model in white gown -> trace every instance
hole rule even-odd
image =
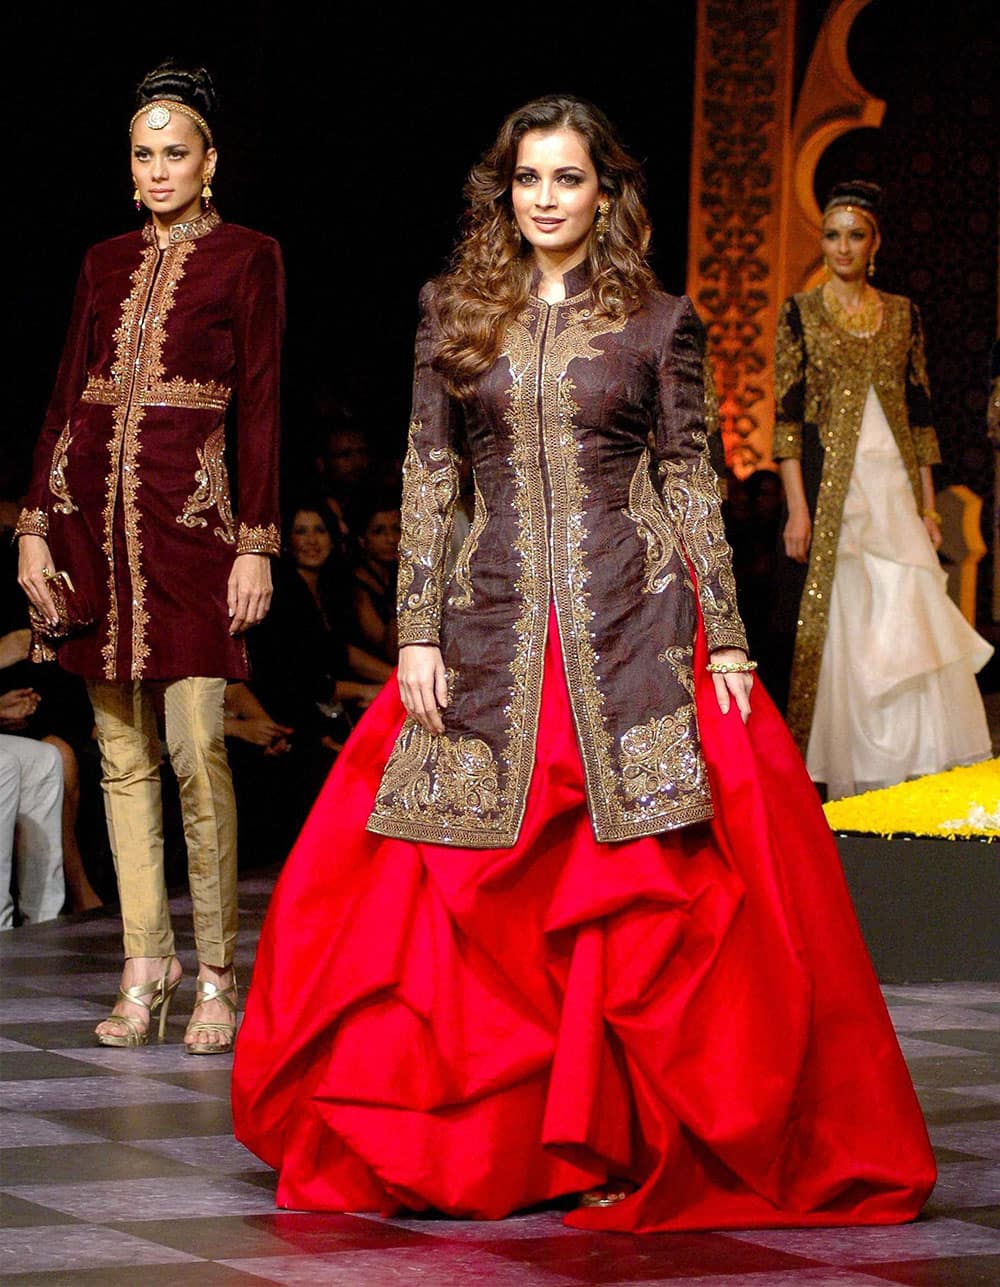
[[[987,758],[992,751],[984,710],[974,676],[992,655],[993,648],[972,628],[946,594],[946,578],[917,509],[901,455],[874,388],[868,389],[854,465],[844,506],[816,703],[807,752],[807,769],[814,780],[826,784],[831,799]]]

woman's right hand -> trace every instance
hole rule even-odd
[[[46,581],[45,571],[54,571],[51,553],[46,540],[38,535],[24,534],[19,539],[19,553],[18,582],[31,602],[43,615],[48,622],[54,625],[58,623],[59,618]]]
[[[398,680],[401,698],[407,713],[431,734],[442,734],[445,728],[439,711],[448,705],[447,683],[444,665],[440,650],[437,646],[424,644],[410,644],[399,649]]]
[[[795,511],[790,512],[783,534],[785,552],[789,558],[800,563],[806,563],[811,542],[812,528],[811,520],[807,510]]]

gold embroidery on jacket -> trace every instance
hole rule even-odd
[[[280,553],[280,534],[276,524],[259,525],[251,526],[241,521],[237,535],[236,554],[260,554],[276,556]]]
[[[161,354],[166,335],[165,322],[173,306],[177,285],[184,275],[184,264],[196,245],[188,240],[160,251],[149,245],[131,279],[131,291],[123,302],[120,323],[114,334],[115,356],[111,377],[119,394],[108,446],[110,460],[105,492],[103,549],[109,566],[109,598],[106,642],[102,650],[106,679],[116,678],[120,619],[114,539],[114,518],[120,496],[122,508],[131,605],[131,678],[141,678],[150,652],[145,638],[149,619],[145,604],[146,581],[142,568],[143,540],[138,506],[140,429],[145,413],[139,394],[148,385],[152,373],[162,374]]]
[[[731,552],[726,541],[719,504],[718,478],[706,455],[700,454],[693,462],[669,459],[660,462],[658,471],[663,488],[663,501],[677,531],[681,533],[684,547],[694,567],[709,649],[732,647],[746,649],[746,638],[738,613],[735,582],[731,562]]]
[[[499,785],[497,766],[489,746],[477,737],[453,738],[429,733],[413,720],[407,720],[386,770],[376,800],[376,810],[391,799],[392,806],[419,818],[424,824],[435,824],[447,830],[475,825],[484,817],[495,813],[498,807]]]
[[[453,573],[457,593],[448,597],[448,605],[463,610],[473,606],[473,592],[470,565],[489,517],[485,503],[478,486],[478,481],[474,479],[474,507],[472,523],[457,557]]]
[[[78,507],[73,503],[66,479],[65,472],[69,462],[68,451],[73,439],[70,430],[70,423],[67,422],[57,440],[53,453],[49,476],[50,490],[59,502],[52,506],[54,511],[67,515],[77,511]]]
[[[693,668],[693,647],[689,645],[674,645],[665,649],[657,655],[657,659],[671,666],[679,683],[694,702],[695,690]]]
[[[543,437],[553,499],[552,587],[559,619],[568,689],[580,731],[581,752],[588,783],[595,833],[601,841],[616,841],[647,833],[651,820],[673,828],[711,815],[711,796],[701,768],[697,775],[686,766],[671,782],[646,799],[633,793],[623,778],[623,741],[616,750],[604,717],[605,700],[598,671],[600,659],[591,642],[590,628],[594,617],[586,587],[590,574],[583,546],[588,534],[583,521],[588,493],[579,467],[580,446],[574,431],[579,408],[573,396],[574,384],[567,368],[574,359],[592,359],[600,355],[592,341],[625,328],[626,319],[592,319],[589,315],[578,315],[546,348],[546,380],[543,387]],[[700,762],[700,748],[693,725],[693,709],[685,707],[686,716],[678,712],[663,719],[684,721],[691,753]],[[636,728],[623,735],[636,748],[642,740]],[[670,763],[679,769],[688,762],[674,754]]]
[[[15,537],[27,534],[48,537],[48,517],[44,509],[38,508],[30,509],[22,507],[15,528]]]
[[[408,448],[403,468],[402,530],[399,551],[398,610],[398,637],[400,646],[409,643],[436,643],[439,637],[444,560],[450,539],[454,508],[459,489],[458,458],[450,447],[432,448],[428,453],[428,464],[423,459],[417,445],[423,426],[416,420],[410,424]]]
[[[650,451],[644,449],[633,475],[629,490],[629,505],[623,512],[635,524],[644,544],[645,576],[643,587],[644,593],[657,594],[665,590],[676,578],[676,573],[666,571],[676,552],[676,543],[673,530],[660,497],[653,486],[650,476]]]
[[[505,420],[511,432],[511,465],[517,525],[514,549],[518,562],[516,594],[522,609],[514,625],[515,643],[509,669],[511,684],[504,711],[507,739],[496,765],[488,748],[476,739],[450,739],[414,736],[407,720],[391,754],[369,826],[375,832],[440,842],[444,831],[450,844],[479,845],[513,845],[521,824],[534,760],[534,739],[540,702],[548,601],[544,497],[538,471],[537,387],[532,375],[537,366],[537,343],[525,324],[530,315],[509,325],[502,355],[508,362],[511,379]],[[420,462],[408,485],[415,497],[410,503],[411,531],[423,526],[430,540],[442,540],[442,555],[437,567],[443,566],[443,515],[419,517],[426,504],[453,505],[452,483],[445,473],[437,490],[430,472]],[[435,815],[427,817],[419,803],[424,798],[435,801]],[[463,784],[442,783],[440,778],[457,772],[465,777]],[[401,597],[414,579],[408,570]],[[451,749],[443,750],[437,743],[446,742]]]
[[[230,495],[229,479],[225,459],[225,426],[223,422],[207,438],[203,448],[196,449],[199,466],[194,475],[196,484],[195,491],[188,498],[181,514],[175,520],[186,527],[207,527],[207,520],[201,516],[203,510],[216,507],[221,526],[214,527],[214,534],[228,544],[233,545],[236,541]]]
[[[688,704],[671,713],[630,728],[620,739],[619,761],[624,793],[635,813],[656,815],[680,801],[687,802],[693,797],[701,801],[709,795],[706,774],[697,736],[694,705]]]
[[[816,425],[823,448],[822,476],[815,508],[808,569],[798,613],[787,717],[790,730],[804,755],[808,743],[826,633],[844,502],[853,469],[864,406],[869,387],[874,388],[899,449],[918,507],[922,504],[916,441],[909,425],[906,397],[907,362],[912,350],[911,307],[906,297],[882,294],[883,320],[879,331],[869,339],[855,337],[837,327],[824,306],[820,288],[795,297],[802,321],[803,341],[793,361],[781,351],[788,348],[788,335],[780,329],[776,358],[804,384],[799,396],[805,408],[804,421]],[[801,425],[791,427],[790,435],[800,439]]]

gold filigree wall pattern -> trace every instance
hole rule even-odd
[[[721,426],[728,464],[743,477],[768,457],[773,403],[771,356],[776,309],[774,272],[789,112],[795,7],[794,0],[699,0],[690,218],[688,292],[707,327],[710,353],[719,394]]]
[[[710,356],[720,396],[721,427],[728,465],[741,477],[770,462],[774,407],[773,362],[777,314],[784,297],[814,284],[819,258],[820,214],[813,188],[816,165],[830,143],[849,129],[880,125],[886,106],[860,86],[848,64],[847,41],[853,22],[871,0],[830,0],[792,115],[797,0],[699,0],[689,220],[688,292],[708,329]]]

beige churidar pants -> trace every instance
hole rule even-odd
[[[163,696],[167,749],[178,784],[187,855],[198,961],[218,967],[232,963],[237,929],[237,869],[235,801],[223,735],[225,679],[194,677],[156,684],[88,682],[102,758],[105,809],[118,883],[124,929],[125,957],[161,957],[175,954],[164,873],[159,740],[155,701],[158,689]]]

